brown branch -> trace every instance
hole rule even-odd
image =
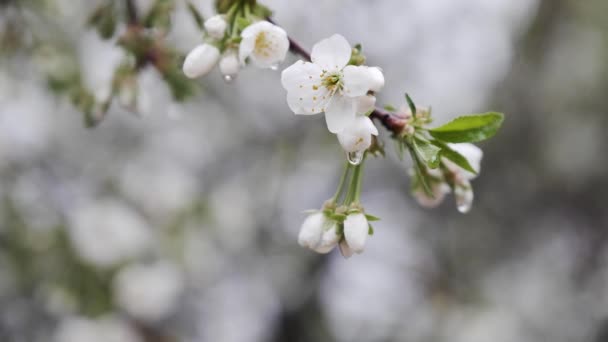
[[[138,19],[137,10],[135,5],[134,0],[126,0],[125,6],[126,6],[127,17],[129,26],[130,25],[137,25],[138,23]]]
[[[370,118],[380,121],[383,126],[390,131],[396,134],[400,133],[404,127],[406,123],[405,119],[395,114],[390,113],[379,108],[377,108],[370,114]],[[288,37],[290,45],[289,49],[293,54],[298,55],[305,59],[307,61],[311,61],[311,56],[309,52],[291,37]],[[269,23],[273,21],[268,18]]]

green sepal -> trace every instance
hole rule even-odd
[[[374,235],[374,229],[372,225],[370,224],[368,224],[368,235]]]
[[[415,104],[411,98],[408,93],[405,93],[405,98],[410,110],[412,114],[413,118],[416,118],[417,109]]]
[[[242,31],[252,23],[251,20],[244,17],[237,17],[235,24],[239,31]]]
[[[368,222],[372,222],[382,220],[378,217],[370,214],[365,214],[365,216]]]
[[[412,145],[408,143],[407,147],[413,162],[413,168],[415,172],[416,181],[420,184],[425,194],[431,198],[435,198],[434,197],[430,184],[430,180],[424,162],[420,158],[414,149]]]
[[[439,140],[447,142],[459,143],[468,142],[477,142],[485,140],[494,136],[504,121],[504,114],[495,112],[488,112],[490,113],[464,116],[459,117],[448,123],[442,126],[435,128],[429,130],[430,135]]]
[[[340,222],[342,222],[346,219],[347,215],[344,214],[334,213],[327,216],[332,220]]]
[[[415,136],[413,140],[413,146],[416,153],[429,168],[434,169],[438,167],[440,163],[440,154],[441,148],[434,145],[427,140],[419,136]]]

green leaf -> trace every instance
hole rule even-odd
[[[413,146],[415,151],[426,165],[430,168],[434,169],[438,167],[440,163],[440,154],[441,148],[432,144],[428,140],[417,137],[413,139]]]
[[[425,194],[431,198],[434,198],[434,195],[430,186],[430,181],[428,178],[428,172],[427,172],[424,164],[414,149],[410,144],[407,144],[408,150],[410,153],[413,163],[416,179],[416,181],[420,183]]]
[[[429,130],[430,135],[439,140],[456,143],[469,142],[477,142],[485,140],[494,136],[504,121],[504,116],[502,113],[490,112],[489,113],[464,116],[459,117],[448,123],[442,126]]]
[[[379,221],[380,219],[379,217],[369,214],[365,214],[365,216],[368,222],[370,222]]]
[[[413,101],[410,97],[409,94],[405,93],[405,96],[406,100],[411,112],[412,112],[412,116],[415,118],[416,117],[417,109]]]
[[[456,151],[452,149],[446,144],[440,141],[434,140],[431,142],[441,148],[440,157],[444,157],[450,160],[462,168],[474,174],[478,174],[477,173],[466,158]]]

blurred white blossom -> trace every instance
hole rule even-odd
[[[140,255],[151,245],[152,239],[151,229],[137,213],[119,202],[107,199],[81,205],[73,211],[68,232],[76,252],[87,262],[100,266],[111,266]]]
[[[113,282],[114,294],[116,303],[128,313],[132,316],[138,319],[149,322],[154,322],[165,318],[174,312],[179,298],[184,288],[184,279],[179,269],[174,265],[167,262],[159,262],[159,263],[148,265],[139,265],[135,264],[127,266],[118,273]]]

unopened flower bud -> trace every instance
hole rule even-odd
[[[324,254],[329,253],[338,243],[341,237],[337,231],[337,225],[334,221],[333,224],[326,230],[322,233],[321,239],[318,245],[314,250],[319,253]]]
[[[208,44],[201,44],[193,49],[186,57],[183,66],[183,73],[189,78],[195,78],[203,76],[209,73],[217,63],[220,57],[220,52],[215,46]]]
[[[357,253],[362,253],[364,249],[368,234],[369,228],[368,221],[363,213],[356,213],[348,215],[344,222],[344,234],[346,242],[348,246],[352,252]]]
[[[220,39],[224,37],[226,31],[227,25],[226,21],[222,15],[215,15],[204,22],[205,29],[210,37],[216,39]]]
[[[321,241],[323,231],[323,227],[325,223],[325,217],[323,213],[319,212],[310,215],[305,219],[301,227],[298,238],[298,242],[302,247],[306,247],[312,249],[316,249]]]
[[[220,71],[223,75],[230,76],[235,76],[238,72],[240,68],[240,63],[238,58],[237,51],[231,50],[226,52],[222,58],[220,59],[219,64]]]
[[[344,258],[350,258],[354,253],[351,249],[346,241],[346,240],[343,239],[339,244],[339,248],[341,253]]]
[[[434,208],[443,202],[444,198],[450,191],[449,185],[444,182],[436,182],[431,185],[431,189],[433,197],[429,196],[424,190],[422,186],[418,186],[413,192],[414,197],[420,205],[426,208]]]

